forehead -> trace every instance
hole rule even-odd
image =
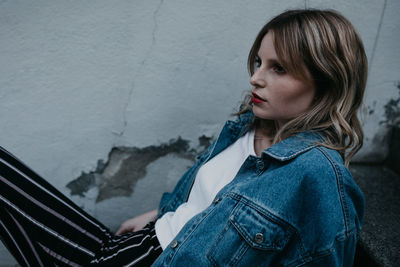
[[[299,51],[298,47],[295,43],[290,41],[280,32],[276,34],[271,29],[264,36],[261,41],[260,46],[258,52],[258,56],[262,59],[270,61],[275,61],[282,65],[286,70],[289,73],[295,77],[302,80],[313,80],[310,72],[304,61],[304,56],[302,52],[303,51]],[[275,50],[275,44],[278,46]]]
[[[258,56],[264,58],[276,60],[278,60],[278,58],[274,45],[273,33],[272,32],[268,32],[263,38],[260,44],[260,46],[258,50]]]
[[[276,62],[283,66],[289,74],[298,79],[301,80],[314,83],[313,78],[311,74],[304,61],[302,53],[291,43],[284,43],[285,38],[279,35],[275,35],[273,31],[269,30],[267,34],[265,34],[261,41],[259,49],[257,54],[261,60],[268,62]],[[275,49],[275,43],[280,43],[278,49]]]

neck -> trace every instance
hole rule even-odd
[[[255,132],[254,139],[257,140],[272,140],[274,139],[273,136],[268,133],[257,127],[255,130]]]
[[[259,119],[256,123],[255,126],[255,135],[258,138],[273,139],[278,128],[278,125],[273,121],[271,121]]]
[[[264,131],[259,127],[256,127],[254,137],[254,150],[257,156],[260,156],[262,152],[263,151],[271,146],[272,146],[273,141],[273,137]]]

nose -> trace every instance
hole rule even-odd
[[[251,77],[250,80],[250,84],[255,87],[265,88],[264,87],[266,86],[266,82],[265,75],[263,75],[262,71],[260,68],[256,70],[255,71]]]

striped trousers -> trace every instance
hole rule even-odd
[[[0,236],[2,241],[21,266],[150,266],[161,253],[162,249],[155,234],[154,222],[149,223],[142,230],[117,236],[111,233],[110,230],[84,211],[14,156],[0,146]]]

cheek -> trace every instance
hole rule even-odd
[[[296,114],[306,111],[310,106],[313,100],[315,93],[315,91],[313,87],[300,86],[293,88],[296,90],[291,90],[286,92],[279,95],[277,99],[277,104],[281,105],[281,108],[288,111],[292,111]]]
[[[287,95],[288,100],[298,102],[299,105],[306,106],[308,107],[311,103],[315,95],[315,88],[313,85],[304,83],[299,81],[295,81],[290,88],[292,89],[290,93],[289,91]]]
[[[306,88],[304,92],[298,96],[299,101],[304,108],[306,109],[310,107],[312,103],[315,96],[315,89],[313,88]]]

